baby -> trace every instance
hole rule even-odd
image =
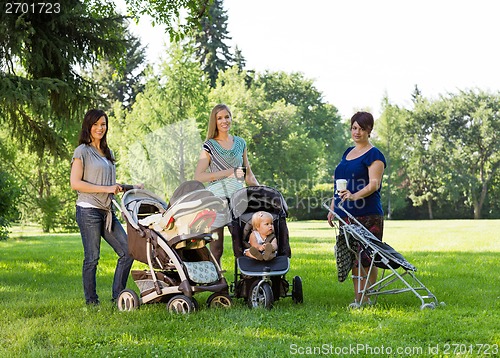
[[[258,211],[252,215],[252,230],[249,239],[250,248],[244,251],[245,256],[251,257],[251,258],[262,261],[262,260],[269,261],[276,257],[277,247],[278,249],[277,240],[274,234],[273,217],[270,213],[263,211]]]

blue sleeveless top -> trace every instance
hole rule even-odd
[[[351,193],[355,193],[362,189],[368,184],[369,178],[368,168],[374,161],[379,160],[384,163],[384,169],[386,166],[386,161],[384,156],[378,148],[373,147],[361,156],[350,161],[345,158],[354,147],[350,147],[344,152],[343,156],[334,173],[335,180],[340,179],[347,179],[347,188]],[[347,211],[355,217],[371,215],[384,215],[381,202],[380,188],[367,197],[354,201],[344,201],[343,206]],[[336,191],[336,183],[334,188],[335,212],[342,217],[346,216],[344,212],[337,207],[340,203],[340,199]]]

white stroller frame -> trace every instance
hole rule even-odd
[[[357,279],[358,291],[361,295],[361,303],[356,302],[350,307],[355,308],[360,308],[365,299],[374,296],[376,301],[379,295],[385,295],[396,294],[411,291],[421,302],[421,309],[433,309],[440,305],[445,306],[444,302],[439,303],[435,296],[415,275],[417,268],[404,259],[402,255],[396,252],[401,257],[397,257],[393,254],[387,251],[386,248],[393,249],[388,245],[384,243],[375,236],[341,205],[338,206],[349,218],[350,223],[343,219],[325,203],[322,205],[337,218],[339,222],[339,228],[346,242],[348,249],[357,255],[358,267],[358,272],[362,276],[353,276],[351,277]],[[367,273],[362,264],[361,256],[363,250],[356,251],[349,245],[349,235],[359,242],[361,246],[371,252],[371,262]],[[369,285],[369,278],[374,268],[379,267],[383,270],[381,278],[376,280],[373,284]],[[406,287],[392,289],[388,289],[389,285],[400,280]],[[402,273],[398,272],[398,268],[404,269]],[[386,270],[391,272],[386,276]],[[421,295],[419,291],[425,291]],[[406,276],[410,280],[405,279]]]

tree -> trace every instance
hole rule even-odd
[[[443,138],[446,138],[446,153],[448,157],[448,171],[452,173],[453,183],[457,184],[463,194],[474,210],[474,218],[479,220],[482,216],[482,210],[489,190],[495,177],[499,173],[500,163],[500,94],[490,94],[480,90],[460,91],[458,95],[450,95],[442,99],[447,108],[447,120],[442,130]]]
[[[15,179],[10,170],[9,164],[6,160],[12,160],[15,156],[15,154],[11,147],[7,147],[5,143],[4,133],[0,129],[0,240],[5,240],[8,238],[9,228],[12,222],[18,215],[17,205],[16,205],[21,193],[21,189],[18,182]]]
[[[401,210],[407,205],[406,201],[407,189],[405,186],[405,175],[402,150],[406,125],[404,111],[397,106],[390,103],[389,98],[385,96],[382,103],[383,113],[377,120],[373,137],[373,142],[384,154],[387,166],[384,172],[384,177],[382,194],[382,198],[386,208],[387,219],[393,218],[393,212]]]
[[[223,6],[223,0],[214,0],[210,6],[207,15],[201,19],[201,30],[195,32],[194,38],[196,43],[196,54],[200,61],[203,71],[207,74],[211,88],[215,87],[216,82],[219,72],[223,71],[230,67],[234,59],[225,41],[231,39],[228,34],[227,27],[227,22],[228,18]]]
[[[120,178],[129,178],[136,182],[143,182],[147,188],[167,198],[181,182],[192,179],[201,147],[201,140],[197,122],[203,122],[206,127],[208,84],[202,81],[202,72],[194,55],[193,44],[187,38],[181,43],[173,43],[168,51],[169,59],[163,63],[161,75],[157,76],[149,71],[144,91],[137,96],[135,105],[131,111],[112,119],[112,137],[121,138],[122,143],[117,150]]]
[[[65,134],[79,116],[96,97],[93,84],[87,81],[80,75],[79,68],[84,68],[94,62],[104,54],[118,61],[125,47],[123,36],[123,18],[111,12],[101,17],[76,0],[69,0],[60,3],[60,12],[0,13],[0,21],[3,30],[0,34],[0,82],[0,122],[12,128],[12,135],[23,145],[40,155],[47,150],[54,156],[67,156]]]
[[[402,117],[405,129],[401,147],[403,165],[408,181],[408,195],[415,206],[427,205],[428,219],[434,219],[433,205],[442,201],[437,199],[442,198],[445,189],[447,174],[444,163],[445,159],[442,154],[443,143],[441,134],[438,129],[445,119],[439,103],[431,103],[419,94],[414,97],[414,107],[412,111],[405,111]]]
[[[246,65],[246,60],[241,50],[238,46],[235,46],[234,62],[240,71],[242,71],[245,69]]]
[[[84,70],[105,56],[111,61],[121,64],[121,57],[126,47],[124,18],[116,14],[112,7],[88,6],[77,0],[67,0],[62,2],[50,12],[34,11],[8,13],[4,11],[0,13],[0,124],[9,131],[3,146],[11,146],[18,156],[9,159],[10,173],[24,190],[16,208],[33,219],[39,219],[43,224],[44,230],[49,230],[58,225],[65,225],[75,220],[63,220],[62,208],[67,209],[67,198],[74,195],[67,186],[67,172],[69,165],[69,154],[78,133],[83,113],[99,99],[95,84],[84,77]],[[36,2],[33,6],[42,6]]]
[[[179,41],[188,33],[195,29],[199,29],[201,19],[206,16],[208,9],[215,0],[125,0],[128,6],[129,12],[137,19],[142,15],[149,15],[152,19],[153,25],[158,24],[165,24],[166,30],[170,35],[171,41]],[[180,25],[181,15],[183,12],[187,12],[186,21]]]
[[[348,134],[335,107],[324,102],[322,94],[315,88],[312,80],[304,78],[303,74],[299,73],[271,72],[267,71],[255,79],[255,86],[261,89],[267,101],[273,103],[281,101],[288,105],[296,106],[297,115],[293,126],[298,126],[297,130],[303,131],[309,139],[318,141],[319,147],[318,157],[325,158],[323,169],[319,168],[317,179],[321,181],[330,180],[333,171],[348,143]]]
[[[105,110],[112,116],[112,104],[117,101],[128,111],[130,111],[135,101],[136,95],[142,91],[144,86],[142,80],[144,75],[146,58],[145,49],[141,44],[139,39],[135,37],[127,30],[126,33],[127,46],[123,60],[123,64],[118,65],[111,59],[103,59],[93,66],[92,71],[89,75],[92,80],[98,84],[101,95],[102,103],[97,106]]]

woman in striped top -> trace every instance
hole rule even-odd
[[[244,178],[247,185],[259,185],[259,184],[252,171],[248,161],[247,152],[247,148],[245,140],[240,137],[229,134],[232,121],[232,115],[230,110],[225,104],[218,104],[212,109],[209,121],[206,139],[203,146],[195,172],[195,179],[201,182],[208,183],[207,189],[211,191],[217,196],[225,198],[229,201],[233,193],[243,187],[243,183],[237,180],[237,178]],[[220,214],[212,226],[213,232],[217,233],[217,240],[210,242],[210,249],[219,264],[223,251],[224,227],[231,221],[229,216]],[[239,167],[245,167],[246,173],[241,169],[236,169]]]

